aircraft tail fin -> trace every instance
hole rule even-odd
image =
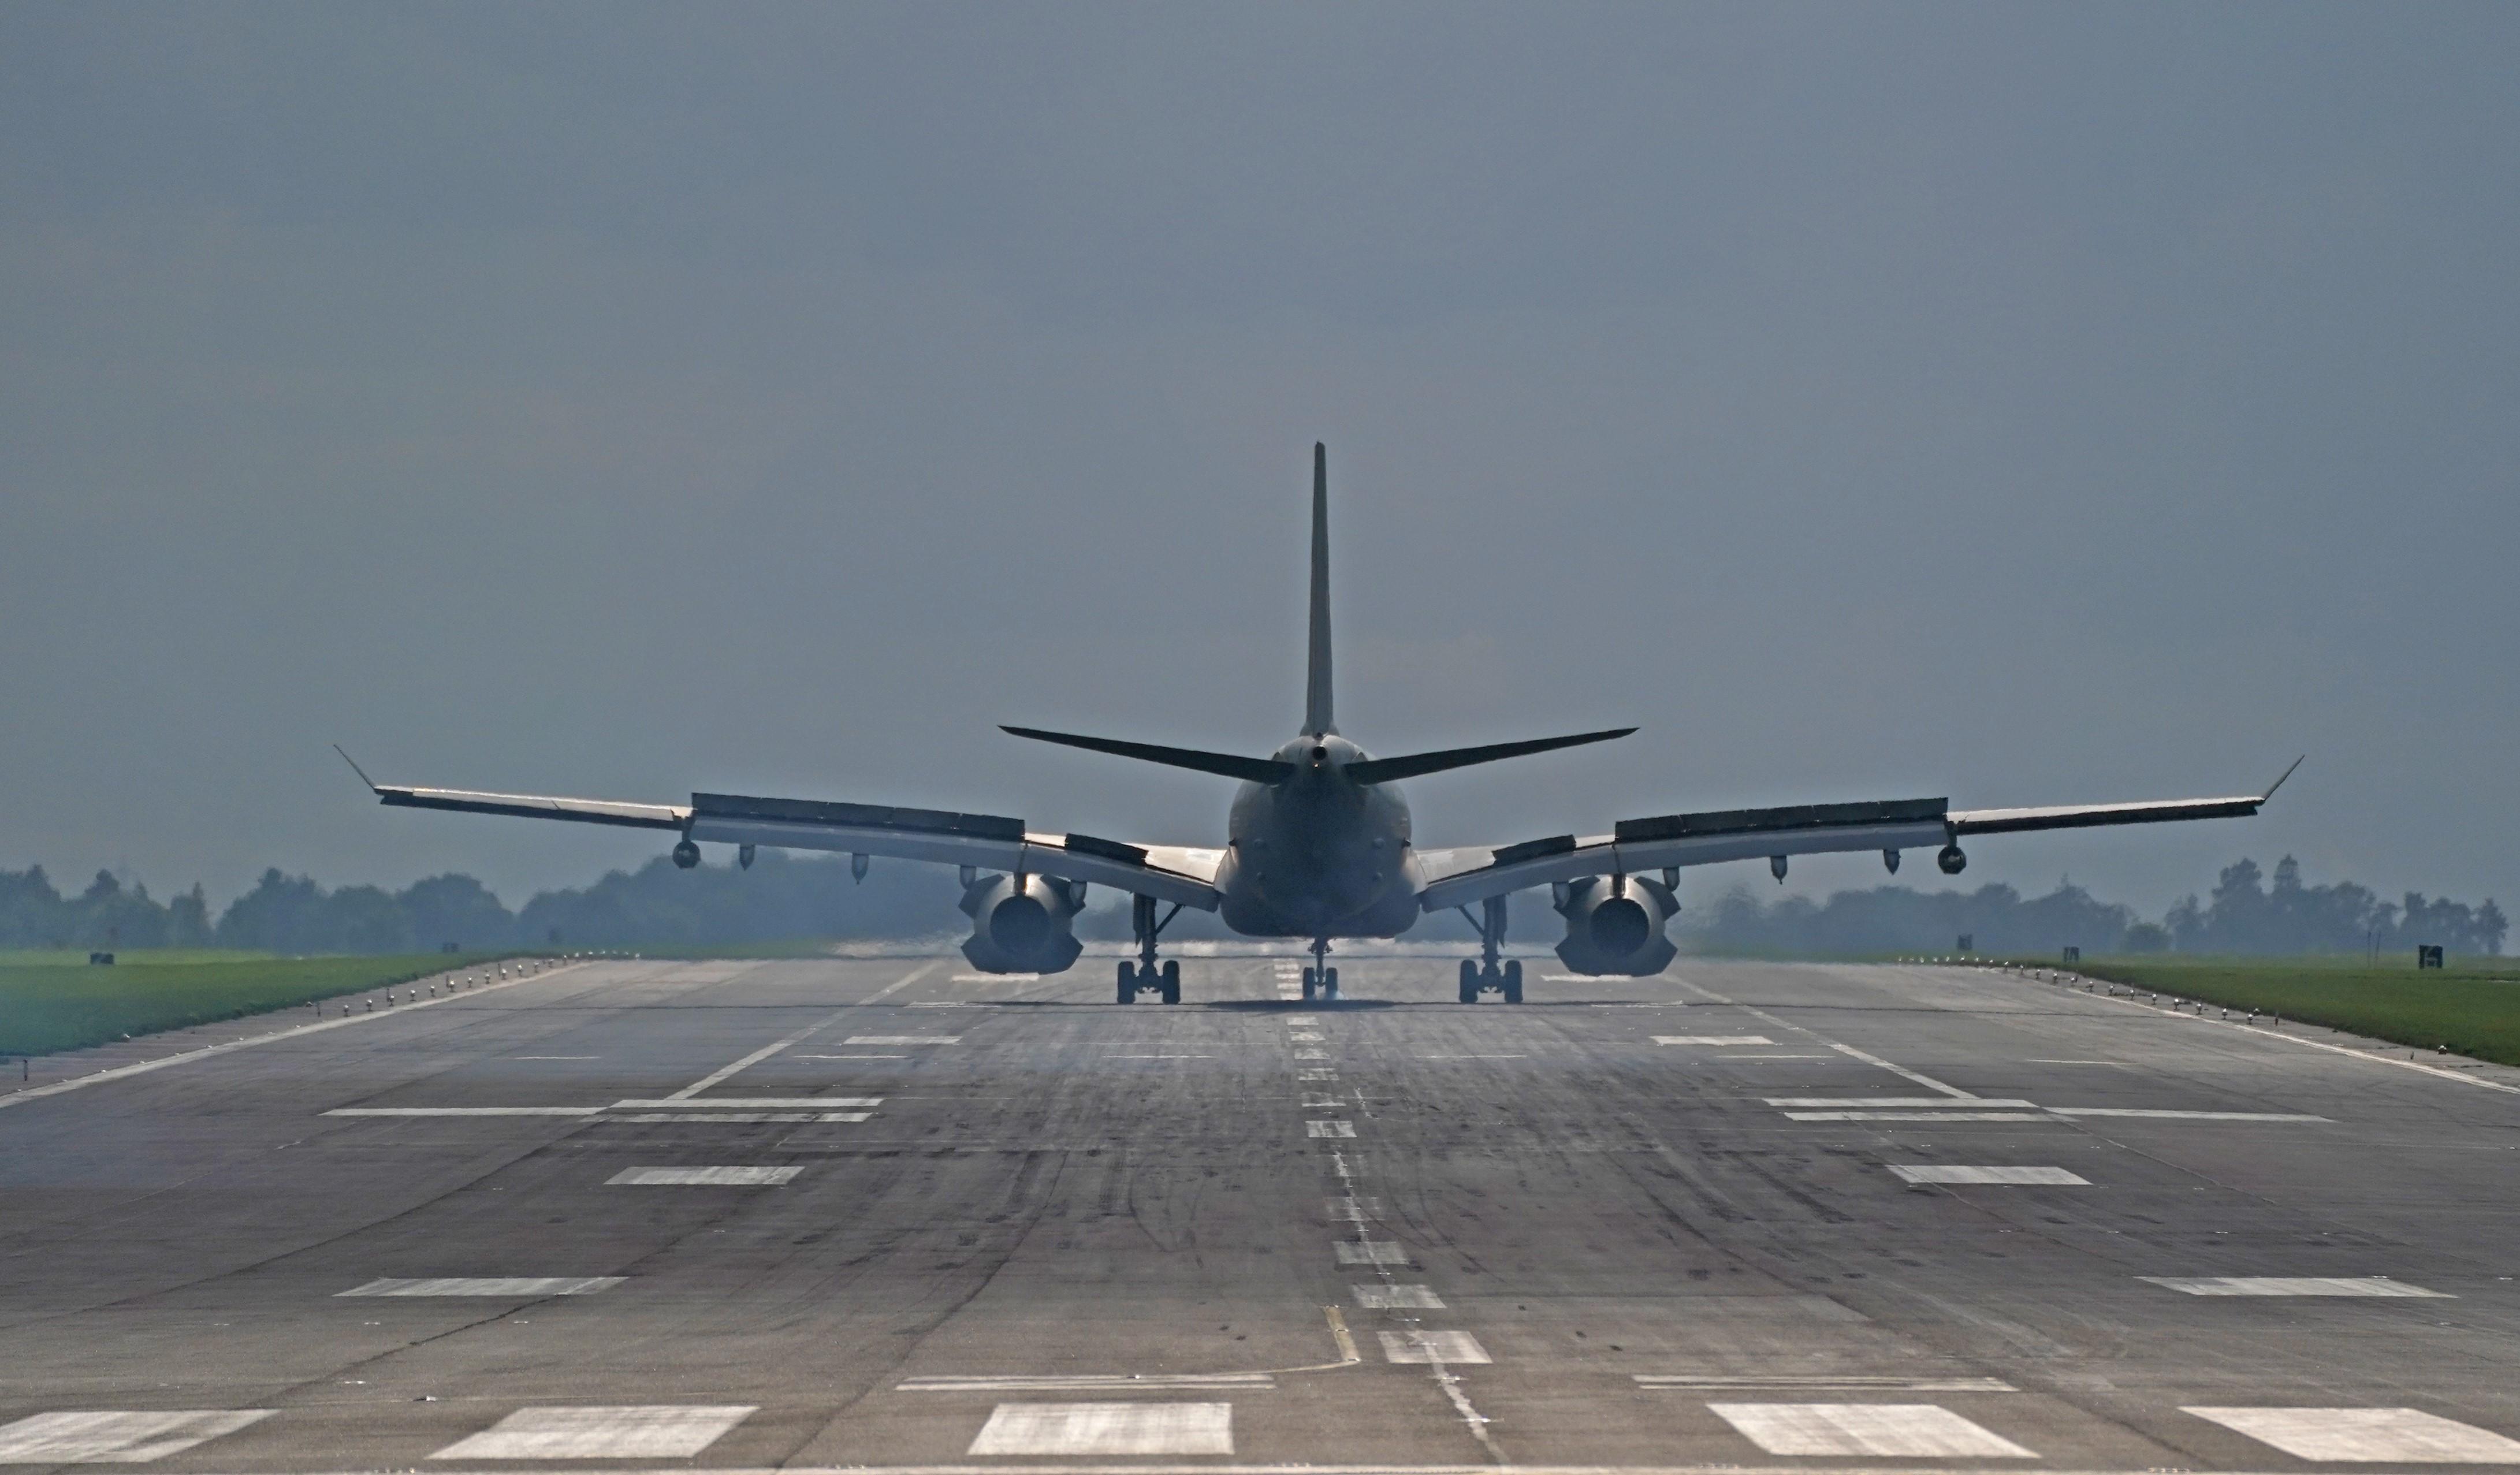
[[[1332,707],[1332,665],[1329,609],[1326,446],[1318,441],[1315,450],[1311,543],[1308,663],[1304,732],[1308,737],[1336,733]]]

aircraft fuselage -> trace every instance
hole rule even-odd
[[[1408,806],[1394,784],[1361,784],[1344,778],[1344,766],[1369,755],[1343,738],[1330,734],[1296,738],[1271,755],[1300,770],[1283,783],[1242,783],[1229,811],[1229,846],[1216,877],[1222,920],[1243,935],[1318,938],[1397,936],[1417,920],[1420,886]]]

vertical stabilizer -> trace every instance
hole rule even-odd
[[[1336,733],[1332,710],[1332,670],[1329,608],[1326,445],[1316,442],[1312,524],[1307,693],[1304,731],[1307,736]]]

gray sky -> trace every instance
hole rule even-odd
[[[2378,886],[2514,900],[2513,453],[2520,448],[2520,7],[2489,6],[118,6],[17,4],[0,15],[0,862],[235,893],[270,864],[338,883],[471,871],[512,900],[655,854],[655,836],[375,809],[325,744],[396,781],[675,800],[697,787],[979,809],[1117,836],[1197,842],[1219,833],[1229,783],[1005,738],[1002,720],[1259,752],[1297,722],[1309,445],[1330,444],[1342,728],[1380,753],[1636,722],[1634,739],[1414,783],[1421,844],[1506,841],[1678,809],[1928,794],[1980,805],[2230,792],[2312,759],[2260,821],[1981,841],[1965,881],[2077,882],[2156,910],[2244,852]],[[1874,859],[1800,862],[1797,889],[1874,883]]]

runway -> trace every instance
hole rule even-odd
[[[1108,959],[1046,979],[978,978],[953,958],[749,962],[598,961],[308,1031],[280,1015],[231,1032],[272,1039],[0,1105],[0,1464],[213,1472],[520,1469],[1991,1469],[2143,1472],[2520,1464],[2520,1095],[2511,1072],[2416,1070],[2323,1032],[2204,1019],[1975,969],[1681,961],[1653,980],[1567,980],[1535,959],[1526,1006],[1455,1004],[1452,959],[1350,957],[1340,1005],[1291,1003],[1295,958],[1192,959],[1181,1006],[1112,1005]]]

